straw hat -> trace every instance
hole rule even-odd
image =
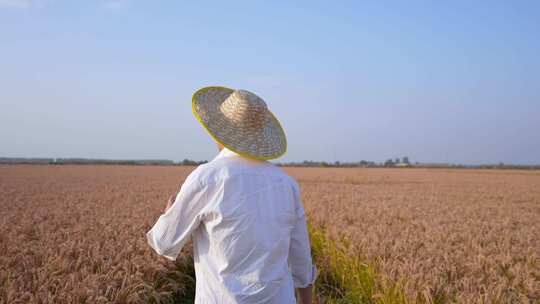
[[[245,90],[235,90],[223,87],[206,87],[199,90],[193,95],[192,104],[193,113],[213,138],[224,146],[240,155],[254,159],[265,160],[277,158],[285,153],[287,145],[285,134],[278,120],[269,110],[265,102],[259,97],[253,93]]]

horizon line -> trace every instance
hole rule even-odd
[[[85,161],[89,163],[94,162],[156,162],[171,163],[175,165],[186,161],[200,163],[209,162],[209,160],[198,160],[186,158],[180,160],[152,158],[99,158],[77,157],[22,157],[0,156],[0,164],[10,164],[10,162],[3,162],[2,160],[12,161],[11,164],[15,164],[17,164],[17,160],[22,161],[42,161],[42,163],[48,161],[54,163],[58,161]],[[407,163],[412,166],[418,165],[431,166],[468,167],[497,166],[500,167],[540,167],[540,164],[526,164],[514,162],[473,163],[468,164],[456,162],[426,162],[415,161]],[[369,160],[347,161],[302,160],[300,161],[289,161],[285,162],[274,159],[270,162],[286,165],[294,165],[317,164],[331,166],[338,166],[357,165],[363,163],[366,165],[384,166],[384,161],[379,162]],[[399,162],[393,164],[407,164],[405,163]],[[393,161],[397,158],[388,158]]]

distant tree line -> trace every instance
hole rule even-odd
[[[375,167],[409,167],[413,165],[410,162],[408,157],[389,159],[383,163],[377,163],[373,161],[369,161],[363,160],[356,162],[344,162],[336,161],[334,162],[316,161],[290,162],[288,163],[278,163],[279,166],[309,167],[362,167],[366,168]]]
[[[31,164],[54,165],[128,165],[158,165],[163,166],[180,165],[184,165],[184,162],[176,163],[171,160],[158,160],[160,159],[152,160],[125,160],[103,159],[70,158],[12,158],[0,157],[0,164]],[[195,166],[204,162],[193,162]],[[192,162],[188,160],[186,164],[191,164]]]
[[[418,163],[420,162],[411,163],[408,157],[389,159],[382,163],[377,163],[373,161],[362,160],[357,162],[342,162],[338,161],[332,162],[306,160],[301,162],[289,162],[287,163],[279,162],[275,164],[279,166],[302,167],[327,167],[360,168],[405,168],[409,167],[422,168],[446,168],[479,169],[525,169],[540,170],[540,165],[517,165],[500,163],[496,164],[470,165],[466,165],[446,163]],[[95,164],[100,165],[147,165],[170,166],[196,166],[207,163],[209,161],[198,161],[187,159],[181,161],[163,160],[121,160],[99,159],[73,158],[16,158],[0,157],[0,164],[27,164],[50,165],[91,165]]]
[[[411,165],[409,161],[409,158],[406,156],[401,159],[399,158],[395,158],[395,160],[391,159],[389,159],[384,162],[384,166],[387,167],[406,167],[411,166]]]
[[[316,161],[306,161],[300,162],[278,163],[276,164],[279,166],[305,167],[375,167],[379,166],[375,162],[362,160],[358,162],[342,162],[338,161],[334,162]]]
[[[178,163],[178,165],[189,166],[196,166],[207,163],[208,162],[207,160],[201,161],[197,161],[186,159],[184,159],[184,160]]]

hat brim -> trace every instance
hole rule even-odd
[[[221,105],[235,90],[224,87],[212,86],[203,88],[194,93],[192,100],[192,107],[193,113],[197,119],[209,133],[213,139],[232,151],[245,157],[261,160],[268,160],[278,158],[285,154],[287,149],[287,143],[285,133],[278,119],[268,110],[268,116],[262,128],[258,131],[231,122],[220,110]]]

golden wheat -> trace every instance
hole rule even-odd
[[[416,302],[501,303],[537,303],[540,299],[540,172],[521,171],[409,169],[296,169],[288,169],[301,183],[304,202],[310,218],[316,224],[323,224],[334,238],[346,237],[352,244],[352,255],[360,255],[378,269],[387,278],[402,285],[409,299]]]
[[[532,171],[431,170],[423,169],[329,169],[287,168],[286,170],[300,181],[304,203],[313,227],[323,227],[334,241],[316,239],[319,253],[325,251],[328,257],[318,256],[318,261],[327,265],[324,276],[346,287],[353,288],[375,278],[372,299],[387,300],[390,293],[406,297],[408,302],[513,303],[532,303],[540,301],[540,173]],[[81,166],[0,166],[0,303],[179,303],[192,301],[194,283],[189,248],[175,264],[157,256],[146,244],[145,234],[159,214],[168,195],[176,190],[193,167]],[[375,276],[355,281],[368,270]],[[351,278],[344,278],[342,273],[350,273]],[[353,258],[348,265],[347,255]]]

